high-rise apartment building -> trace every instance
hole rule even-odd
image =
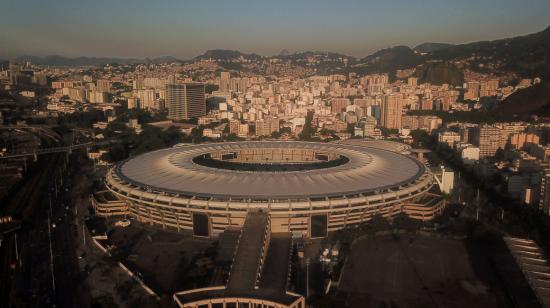
[[[132,83],[134,91],[135,90],[144,89],[145,87],[144,81],[143,77],[140,76],[135,79],[134,79]]]
[[[229,92],[230,88],[230,73],[228,72],[221,72],[220,76],[219,89],[220,92]]]
[[[98,79],[96,83],[96,90],[100,92],[110,92],[111,90],[111,84],[109,80],[102,79]]]
[[[475,100],[479,98],[480,94],[480,82],[476,81],[472,81],[467,83],[467,89],[464,95],[464,99],[467,100]]]
[[[428,98],[422,98],[421,100],[420,109],[423,110],[432,110],[433,108],[433,100]]]
[[[492,125],[481,125],[476,129],[475,138],[476,144],[480,150],[480,158],[489,157],[494,156],[501,145],[501,131],[499,127]]]
[[[267,136],[271,134],[270,126],[269,122],[267,122],[263,120],[257,120],[255,123],[255,132],[256,136]]]
[[[139,100],[140,104],[140,108],[145,109],[157,109],[158,105],[156,103],[156,97],[155,90],[153,89],[142,89],[136,91],[136,96]]]
[[[202,116],[206,114],[205,85],[200,83],[185,83],[181,84],[168,84],[166,87],[166,105],[168,109],[168,118],[174,120],[185,120]]]
[[[402,122],[403,99],[401,94],[392,94],[388,95],[384,95],[381,106],[381,117],[380,122],[383,127],[390,129],[401,129]]]
[[[529,145],[538,145],[540,142],[540,138],[537,134],[525,133],[516,133],[518,134],[514,134],[510,135],[510,143],[514,149],[523,149],[524,146]]]
[[[239,127],[242,121],[234,119],[229,121],[229,133],[237,135],[239,131]]]
[[[331,112],[334,114],[344,113],[347,106],[350,105],[350,100],[346,98],[336,98],[332,100],[331,105]]]
[[[18,78],[21,70],[21,66],[18,64],[12,61],[10,61],[9,66],[10,81],[11,85],[17,85],[18,83]]]

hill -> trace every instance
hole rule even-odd
[[[517,91],[508,97],[494,110],[496,113],[510,115],[518,115],[524,118],[529,118],[530,115],[535,114],[541,116],[550,117],[550,82],[544,82],[528,88]]]
[[[423,43],[413,48],[414,51],[421,53],[430,53],[439,50],[447,48],[454,46],[453,44],[441,43]]]
[[[540,32],[528,35],[505,39],[490,41],[485,41],[453,46],[431,52],[428,57],[433,60],[460,60],[469,59],[470,69],[475,70],[489,70],[495,73],[514,73],[521,77],[533,78],[537,76],[546,80],[550,79],[550,26],[544,30]]]
[[[464,63],[464,68],[477,72],[499,74],[513,73],[519,77],[529,78],[540,77],[545,80],[550,80],[550,26],[543,31],[528,35],[505,39],[490,41],[483,41],[466,44],[456,45],[440,43],[427,43],[421,44],[412,49],[406,46],[399,46],[381,50],[354,63],[351,71],[359,73],[388,73],[391,77],[396,70],[412,68],[422,64],[427,65],[420,71],[420,77],[438,82],[451,82],[456,85],[462,78],[453,70],[445,69],[440,65],[430,65],[430,61],[449,62],[459,61]]]
[[[262,58],[260,55],[254,54],[248,54],[235,50],[217,49],[209,50],[202,54],[194,58],[194,60],[217,59],[215,60],[227,61],[242,58],[250,60],[256,60]]]
[[[397,46],[390,48],[381,50],[360,60],[355,66],[354,72],[363,73],[387,73],[393,76],[397,70],[413,68],[425,61],[424,57],[414,52],[413,50],[406,46]]]
[[[305,52],[300,52],[290,53],[283,55],[276,56],[276,58],[299,60],[306,60],[306,59],[311,57],[329,59],[343,59],[345,58],[350,59],[354,59],[353,57],[346,55],[334,52],[318,51],[303,51]]]
[[[449,84],[455,86],[461,86],[464,82],[464,75],[463,71],[456,67],[454,64],[446,62],[428,62],[417,67],[415,72],[415,76],[418,77],[421,83],[429,83],[439,85],[445,84]]]

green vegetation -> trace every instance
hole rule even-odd
[[[491,41],[476,42],[468,44],[458,45],[434,51],[428,58],[435,60],[446,60],[467,59],[475,55],[477,60],[471,62],[470,69],[486,71],[488,67],[492,67],[492,71],[512,72],[522,77],[528,78],[532,78],[536,76],[546,79],[550,78],[550,61],[548,61],[550,54],[550,26],[543,31],[529,35],[506,39]]]
[[[205,87],[205,92],[211,94],[213,92],[218,90],[219,88],[219,86],[214,84],[206,84]]]
[[[111,162],[115,162],[137,155],[147,152],[172,146],[181,142],[192,142],[191,137],[183,135],[179,129],[175,127],[171,127],[165,130],[159,128],[154,126],[144,125],[143,130],[140,134],[136,134],[134,131],[121,122],[111,122],[105,132],[105,137],[112,137],[116,138],[116,142],[111,147],[108,153],[101,158]]]
[[[65,113],[60,115],[58,119],[58,125],[68,127],[74,127],[74,126],[82,128],[92,128],[93,123],[100,121],[106,121],[106,117],[104,112],[97,110],[91,110],[93,111],[80,112],[76,112],[71,114]]]
[[[280,129],[280,133],[283,134],[290,134],[288,135],[292,134],[292,131],[290,127],[283,127]]]
[[[127,122],[131,119],[137,119],[139,123],[143,125],[148,123],[166,120],[167,114],[165,111],[153,112],[147,110],[139,109],[129,109],[121,107],[116,109],[116,120],[122,122]]]
[[[395,74],[397,70],[414,68],[425,61],[424,57],[414,52],[413,50],[406,46],[397,46],[390,48],[381,50],[360,60],[360,65],[353,68],[350,71],[360,74],[381,73],[388,73],[390,80],[394,80]]]
[[[301,133],[299,137],[301,139],[299,140],[311,141],[313,136],[316,132],[316,127],[312,126],[313,116],[314,112],[308,112],[306,117],[305,124]]]
[[[517,114],[524,118],[528,118],[534,114],[546,117],[550,114],[550,82],[544,82],[525,89],[522,89],[512,94],[496,107],[495,111],[498,113],[511,115],[513,114]]]
[[[454,46],[455,45],[444,43],[424,43],[415,47],[413,50],[423,53],[427,53],[447,48]]]
[[[354,123],[348,123],[346,128],[346,132],[352,134],[353,137],[355,131],[355,127],[356,127]]]
[[[381,127],[377,127],[381,130],[383,136],[387,137],[391,135],[394,135],[399,134],[399,130],[397,129],[391,129],[380,126]]]
[[[243,67],[241,63],[228,61],[220,61],[216,63],[226,70],[230,70],[239,71],[243,70]]]
[[[415,76],[419,78],[420,83],[428,83],[438,85],[447,84],[455,86],[461,86],[464,82],[464,75],[463,71],[458,68],[454,65],[450,63],[444,62],[431,62],[421,65],[416,68]]]

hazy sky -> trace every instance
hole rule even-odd
[[[412,46],[424,42],[442,42],[459,43],[508,37],[540,31],[550,25],[550,0],[330,0],[276,0],[270,1],[208,0],[0,0],[0,58],[28,55],[43,55],[58,54],[68,56],[147,57],[171,55],[184,59],[196,56],[209,49],[233,49],[265,55],[278,54],[283,48],[292,51],[318,50],[339,52],[362,57],[382,48],[398,45]]]

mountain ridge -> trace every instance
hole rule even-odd
[[[510,38],[487,41],[481,41],[457,45],[442,43],[424,43],[412,48],[401,45],[379,50],[363,58],[357,58],[340,53],[323,51],[285,52],[279,55],[267,56],[227,49],[210,49],[199,55],[187,60],[181,60],[172,56],[139,59],[135,58],[99,57],[77,57],[73,58],[56,55],[42,57],[32,56],[24,56],[14,59],[18,61],[30,61],[38,65],[59,66],[98,66],[112,63],[127,64],[178,62],[186,63],[209,59],[225,62],[243,58],[249,60],[271,59],[275,58],[292,60],[295,64],[310,56],[320,56],[331,59],[342,58],[347,59],[352,68],[348,70],[360,73],[386,73],[393,75],[396,70],[411,69],[434,60],[447,62],[468,60],[469,67],[464,67],[475,71],[497,73],[505,73],[512,72],[521,77],[541,77],[545,79],[550,79],[550,25],[543,30],[535,33]],[[320,71],[331,73],[330,69]]]
[[[455,44],[427,42],[425,43],[420,44],[413,48],[414,51],[422,53],[428,53],[433,52],[437,50],[448,48],[456,45],[453,45]]]

